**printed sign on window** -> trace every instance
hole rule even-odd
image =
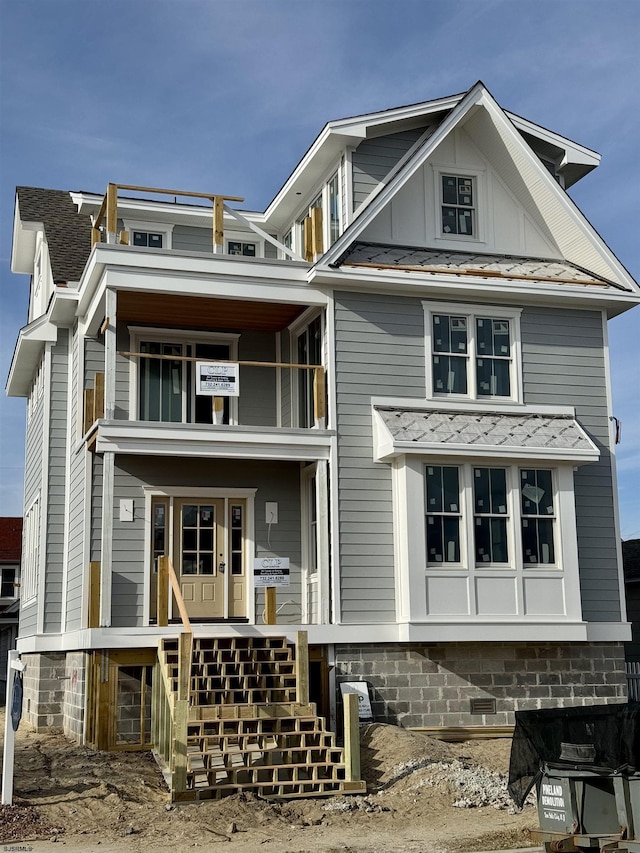
[[[204,396],[216,396],[226,397],[239,396],[239,364],[223,362],[196,362],[196,394]]]

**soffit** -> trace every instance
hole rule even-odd
[[[118,292],[117,318],[126,323],[198,330],[239,332],[248,331],[277,332],[287,327],[307,307],[293,304],[223,299],[177,295],[143,294],[129,292]]]

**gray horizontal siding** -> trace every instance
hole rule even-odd
[[[116,374],[115,407],[114,413],[115,419],[129,419],[130,400],[129,396],[130,380],[130,359],[118,353],[131,351],[130,338],[129,332],[127,326],[120,321],[117,325],[116,340],[116,346],[117,350],[116,359]]]
[[[340,556],[340,579],[342,618],[345,623],[363,621],[372,622],[395,621],[391,475],[389,466],[372,462],[372,429],[371,396],[400,396],[424,398],[425,387],[424,340],[424,313],[419,299],[367,294],[340,294],[336,296],[335,318],[336,378],[338,397],[337,407]]]
[[[423,127],[362,141],[352,155],[353,191],[353,209],[357,209],[371,192],[378,185],[418,139],[427,127]]]
[[[171,244],[173,249],[191,252],[207,252],[212,253],[213,249],[212,232],[212,228],[204,228],[182,225],[174,225]]]
[[[66,630],[73,630],[82,627],[82,607],[84,546],[85,492],[85,467],[87,460],[87,452],[84,447],[72,455],[70,466],[69,504],[68,508],[69,522],[68,555],[66,594]],[[77,424],[80,395],[78,370],[79,366],[78,353],[78,338],[76,329],[72,345],[72,361],[70,403],[71,407],[71,424]]]
[[[592,621],[618,621],[620,617],[619,585],[615,533],[608,413],[606,391],[606,373],[601,315],[597,312],[581,311],[560,311],[553,309],[526,309],[521,320],[525,402],[530,404],[571,405],[575,407],[577,419],[600,449],[600,462],[579,467],[574,476],[583,618]]]
[[[251,367],[241,367],[239,407],[239,422],[243,425],[275,426],[277,422],[276,391],[276,368]],[[269,333],[252,332],[241,335],[239,342],[239,361],[276,361],[275,336]]]
[[[291,564],[291,584],[284,597],[295,602],[279,612],[279,621],[294,624],[299,621],[301,609],[300,468],[298,463],[266,463],[254,461],[199,460],[163,458],[160,465],[154,458],[116,457],[114,488],[115,502],[113,546],[112,625],[121,627],[140,625],[143,619],[143,593],[146,568],[144,564],[145,520],[144,485],[160,487],[256,488],[255,509],[256,555],[290,556]],[[134,522],[120,522],[118,509],[121,498],[134,498]],[[279,522],[267,530],[265,501],[277,501],[279,508]],[[255,611],[259,616],[264,606],[262,594],[258,594]]]
[[[48,499],[47,509],[44,628],[45,632],[58,632],[61,628],[64,549],[64,530],[67,516],[66,493],[67,420],[68,408],[68,361],[69,333],[67,329],[59,329],[57,343],[52,347],[51,355],[49,434]]]

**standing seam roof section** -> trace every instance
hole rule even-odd
[[[80,279],[91,250],[91,221],[88,216],[79,214],[69,192],[65,191],[21,186],[16,189],[20,218],[24,222],[43,222],[48,245],[54,283],[76,281]]]

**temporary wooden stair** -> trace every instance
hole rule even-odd
[[[266,798],[295,798],[366,792],[366,786],[359,778],[359,760],[354,763],[335,742],[335,735],[327,730],[324,719],[316,715],[316,707],[308,701],[308,668],[306,664],[306,635],[297,645],[298,656],[284,637],[194,638],[190,635],[161,641],[158,656],[158,688],[153,696],[158,717],[157,734],[157,752],[171,780],[173,800],[216,798],[243,791],[251,791]],[[181,659],[190,661],[188,685],[180,671]]]

